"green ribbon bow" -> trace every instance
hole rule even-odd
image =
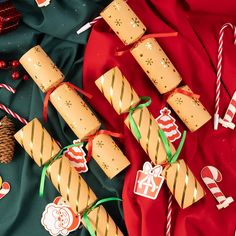
[[[109,197],[111,198],[107,198],[99,200],[93,205],[89,208],[85,210],[85,213],[84,211],[82,218],[83,216],[85,225],[91,236],[96,236],[96,235],[93,229],[89,219],[88,216],[88,214],[100,205],[106,202],[113,201],[122,201],[122,199],[114,197]]]
[[[177,161],[178,158],[183,147],[186,137],[186,131],[184,131],[180,142],[178,147],[177,150],[173,156],[169,145],[169,141],[168,141],[166,136],[163,130],[161,128],[159,131],[159,135],[162,141],[167,154],[167,159],[170,164],[171,164]]]
[[[135,136],[137,140],[140,140],[141,139],[141,135],[138,127],[134,120],[133,116],[132,116],[135,111],[139,109],[141,109],[145,107],[148,107],[151,103],[151,99],[150,97],[146,97],[144,96],[139,98],[144,101],[147,100],[147,102],[140,104],[139,105],[135,107],[130,109],[129,111],[129,115],[128,116],[132,131],[133,131]]]
[[[41,197],[43,197],[44,193],[45,184],[46,172],[50,164],[51,164],[62,156],[63,152],[72,147],[75,147],[80,146],[84,144],[83,142],[78,142],[80,143],[73,144],[66,146],[60,150],[60,152],[51,160],[47,162],[44,166],[42,170],[40,182],[39,195]]]

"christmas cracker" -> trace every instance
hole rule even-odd
[[[107,6],[100,14],[116,34],[122,41],[126,46],[135,42],[142,37],[146,30],[146,28],[139,18],[138,17],[124,0],[115,0]]]
[[[100,121],[96,117],[74,88],[70,87],[67,83],[62,83],[64,76],[40,46],[39,45],[32,48],[21,57],[20,62],[43,92],[45,93],[54,88],[50,95],[50,100],[53,105],[78,138],[82,141],[87,140],[90,136],[95,134],[99,129],[101,125]],[[117,157],[112,159],[110,153],[113,153],[113,146],[108,146],[112,143],[111,139],[105,138],[104,136],[100,136],[104,144],[103,150],[108,147],[109,151],[101,150],[98,151],[95,147],[92,153],[100,166],[110,179],[112,178],[129,165],[129,162],[120,149],[117,153],[116,151]]]
[[[130,44],[134,44],[130,50],[131,53],[147,75],[150,80],[161,94],[174,93],[174,89],[178,87],[182,80],[181,76],[166,54],[152,35],[142,37],[145,32],[145,27],[138,17],[135,14],[124,0],[115,0],[100,14],[103,18],[110,26],[117,35],[126,45]],[[184,106],[181,107],[178,104],[178,100],[168,99],[169,103],[176,113],[182,120],[183,122],[192,132],[197,130],[211,119],[210,115],[199,101],[198,102],[203,109],[200,109],[193,104],[191,99],[184,98]],[[109,102],[119,100],[119,98],[109,93],[109,88],[105,88],[104,95],[110,98]],[[184,107],[187,107],[193,114],[186,115]],[[119,113],[118,109],[116,105],[115,110]],[[132,26],[136,30],[133,32]],[[115,90],[110,85],[110,89]],[[103,76],[109,76],[109,72],[108,74]],[[101,77],[101,81],[103,81],[103,77]],[[98,86],[101,91],[101,86]],[[196,117],[193,120],[192,116]],[[200,121],[197,121],[198,117]],[[188,118],[189,115],[191,119]]]
[[[104,95],[109,102],[114,108],[118,114],[120,114],[127,113],[130,109],[131,108],[135,107],[140,101],[140,99],[127,80],[121,72],[118,67],[114,67],[103,75],[98,79],[95,82],[97,86]]]
[[[40,167],[42,159],[44,163],[51,160],[51,162],[48,167],[46,173],[48,177],[58,191],[67,202],[76,214],[82,213],[92,205],[96,202],[97,198],[92,190],[83,179],[79,173],[71,166],[70,162],[67,157],[63,156],[56,160],[52,160],[52,156],[54,157],[60,150],[58,146],[53,155],[49,155],[47,151],[45,152],[43,151],[38,154],[37,148],[40,149],[36,146],[39,144],[39,147],[48,148],[50,147],[49,140],[52,140],[56,144],[52,137],[45,131],[47,130],[42,131],[42,127],[39,121],[36,118],[30,122],[14,135],[16,139],[35,161]],[[91,221],[92,226],[96,231],[98,236],[104,236],[103,231],[105,230],[108,236],[114,236],[114,232],[118,232],[118,235],[123,235],[112,219],[102,206],[88,213],[89,220]],[[44,131],[44,137],[47,136],[47,141],[40,144],[38,140],[41,140],[39,134],[42,134]],[[98,219],[100,221],[98,224]]]
[[[53,159],[60,150],[60,148],[56,142],[49,134],[46,129],[42,127],[41,123],[39,122],[37,118],[35,118],[20,130],[14,135],[15,138],[18,142],[25,150],[29,155],[37,164],[40,168],[42,166],[50,160]]]
[[[141,136],[139,140],[138,138],[137,140],[135,132],[131,125],[129,116],[125,119],[125,123],[139,143],[143,149],[147,154],[155,165],[159,165],[166,164],[167,167],[163,170],[163,175],[166,179],[168,186],[172,192],[180,206],[180,207],[185,208],[190,205],[199,200],[204,196],[204,192],[201,186],[191,172],[187,166],[183,164],[185,161],[180,161],[181,165],[178,165],[179,161],[173,164],[168,164],[168,159],[166,150],[163,143],[160,138],[159,133],[160,128],[152,115],[146,107],[142,107],[141,109],[137,109],[133,112],[132,116],[135,123]],[[176,151],[173,145],[169,141],[170,152],[171,150],[172,156]],[[174,178],[175,186],[177,183],[179,187],[182,182],[184,187],[185,188],[175,188],[172,183]],[[128,81],[126,81],[128,88],[130,85]]]

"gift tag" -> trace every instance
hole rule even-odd
[[[47,205],[42,215],[41,222],[45,229],[53,236],[61,235],[63,236],[67,235],[71,232],[76,230],[79,226],[81,220],[80,215],[76,215],[71,208],[67,205],[66,206],[66,202],[62,197],[58,197],[53,201],[54,202]]]
[[[42,7],[46,6],[50,4],[50,0],[35,0],[38,6],[38,7]]]
[[[71,164],[78,172],[79,173],[84,173],[88,171],[87,162],[85,158],[86,154],[83,149],[83,145],[80,146],[68,148],[64,153],[64,154],[69,160]],[[73,142],[74,144],[77,143],[77,140]]]
[[[3,182],[0,187],[0,199],[4,198],[10,191],[10,184],[7,182]],[[1,180],[2,182],[2,179]]]
[[[228,207],[234,200],[232,197],[227,197],[227,199],[218,186],[216,182],[218,182],[222,181],[222,175],[220,171],[216,168],[212,166],[206,166],[202,169],[201,173],[201,177],[204,182],[215,198],[218,202],[217,208],[220,209]]]
[[[167,109],[169,108],[164,107],[161,111],[160,109],[160,116],[159,116],[155,119],[162,130],[165,132],[166,136],[170,142],[173,142],[181,137],[181,133],[178,128],[178,127],[175,122],[177,121],[171,116],[171,110]]]
[[[140,170],[137,172],[136,179],[134,187],[134,193],[143,197],[155,200],[156,199],[158,195],[164,180],[164,178],[160,175],[162,171],[162,166],[158,165],[154,167],[151,166],[153,165],[149,162],[145,162],[143,166],[143,170]]]

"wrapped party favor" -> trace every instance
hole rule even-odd
[[[200,200],[200,199],[204,197],[205,193],[201,186],[189,168],[186,164],[184,160],[179,160],[174,163],[166,166],[162,173],[162,176],[165,177],[167,185],[177,201],[181,208],[185,208]]]
[[[165,53],[157,42],[155,38],[148,38],[139,42],[136,46],[131,49],[131,52],[135,59],[145,72],[149,78],[161,94],[166,93],[177,87],[182,80],[180,75]]]
[[[121,72],[118,67],[114,67],[108,71],[98,79],[95,82],[97,86],[104,95],[110,104],[111,104],[118,114],[122,114],[127,112],[132,108],[136,106],[140,101],[140,99],[127,80]]]
[[[109,135],[105,134],[97,134],[92,141],[92,155],[95,160],[98,164],[103,170],[106,175],[111,179],[123,170],[130,165],[130,163],[126,157],[114,141]],[[88,145],[86,147],[88,150]]]
[[[100,206],[91,211],[88,215],[89,220],[94,232],[96,236],[123,236],[123,234],[110,216],[102,205],[100,205]],[[82,217],[82,221],[85,226],[86,228],[86,226]]]
[[[96,117],[77,92],[77,91],[72,88],[64,83],[58,87],[51,93],[50,97],[50,101],[73,131],[80,140],[82,141],[88,138],[88,136],[93,134],[100,128],[101,124]]]
[[[187,86],[180,87],[175,91],[173,91],[170,95],[167,100],[167,102],[181,119],[186,126],[187,126],[190,131],[195,131],[205,124],[205,123],[211,119],[211,116],[206,109],[199,100],[198,98],[192,97],[185,94],[180,90],[186,91],[191,94],[192,93],[193,93],[190,88],[186,85]],[[180,89],[179,91],[177,90]]]
[[[165,163],[167,160],[167,156],[166,151],[161,140],[159,136],[159,129],[160,129],[157,123],[152,115],[146,107],[143,107],[145,108],[135,110],[132,116],[136,124],[141,135],[141,136],[140,140],[138,140],[143,149],[147,154],[155,165]],[[135,135],[134,131],[131,126],[130,123],[129,117],[127,117],[125,121],[125,123],[135,137]],[[175,150],[172,144],[170,142],[170,146],[173,152]]]
[[[29,155],[37,164],[40,167],[52,159],[59,153],[60,149],[60,148],[56,142],[49,134],[46,129],[43,128],[37,117],[30,122],[26,125],[14,135],[15,138],[18,142],[25,150]]]
[[[52,88],[57,86],[59,84],[64,80],[64,76],[63,74],[57,67],[54,63],[48,56],[42,48],[38,45],[34,47],[33,47],[22,56],[19,61],[28,73],[43,92],[45,93]]]
[[[129,6],[126,2],[125,0],[113,0],[100,14],[116,34],[122,41],[125,45],[128,45],[133,43],[142,37],[146,30],[146,28],[139,18],[138,17]]]

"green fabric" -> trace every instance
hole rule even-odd
[[[110,1],[100,0],[52,0],[49,6],[39,9],[33,0],[27,0],[21,1],[17,0],[13,1],[17,8],[23,15],[23,21],[18,29],[10,33],[4,35],[0,35],[0,59],[18,59],[29,49],[36,44],[40,44],[66,76],[66,80],[81,87],[82,77],[82,67],[84,50],[89,32],[84,33],[78,37],[75,32],[78,28],[88,21],[99,14],[100,10]],[[43,227],[40,222],[42,214],[46,205],[54,200],[59,194],[47,178],[46,178],[44,198],[40,198],[38,194],[40,180],[41,170],[19,145],[17,145],[13,161],[7,165],[0,164],[0,176],[11,184],[11,190],[9,194],[0,201],[0,236],[45,236],[50,234]],[[0,91],[0,102],[7,106],[28,120],[32,120],[35,116],[42,122],[42,104],[44,95],[32,80],[26,81],[13,81],[10,76],[10,71],[0,71],[0,82],[8,84],[17,89],[17,93],[14,95],[2,89]],[[110,181],[103,172],[92,159],[89,165],[90,172],[82,175],[100,199],[108,197],[121,197],[124,176],[124,172]],[[48,112],[49,118],[48,123],[44,125],[53,137],[59,141],[64,146],[72,143],[72,140],[76,138],[55,109],[50,104]],[[122,231],[126,234],[123,218],[122,207],[122,203],[118,202],[107,203],[105,207],[113,218]],[[70,235],[89,235],[88,231],[83,227]],[[18,131],[22,126],[21,122],[15,121]],[[6,114],[2,111],[0,111],[0,119]]]

